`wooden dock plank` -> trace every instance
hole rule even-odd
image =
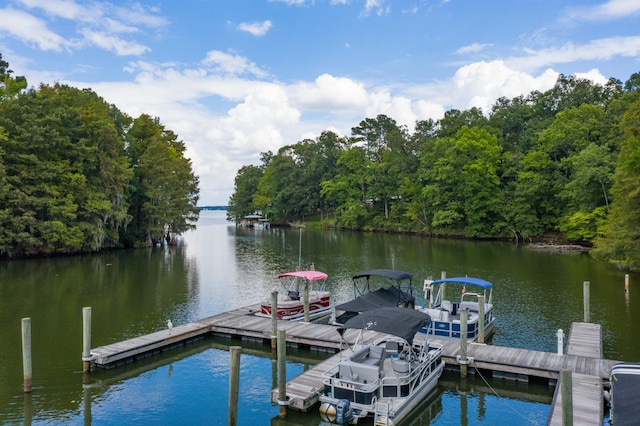
[[[598,426],[603,424],[603,417],[604,407],[602,389],[602,382],[599,377],[584,375],[577,373],[572,373],[572,380],[573,420],[573,424],[577,426]],[[562,396],[561,387],[558,383],[554,397],[548,423],[549,426],[562,426]]]
[[[467,354],[472,360],[471,367],[519,375],[557,379],[561,368],[573,371],[574,395],[574,424],[589,424],[595,417],[596,423],[601,423],[602,411],[595,410],[602,404],[602,381],[609,378],[612,366],[619,361],[602,359],[601,325],[575,322],[571,327],[567,344],[567,355],[559,355],[555,353],[474,343],[467,343]],[[98,366],[111,366],[144,357],[213,333],[233,337],[247,337],[267,341],[271,339],[271,319],[253,315],[261,307],[257,304],[226,312],[174,327],[171,331],[165,330],[92,349],[93,363]],[[340,337],[334,326],[300,322],[278,321],[277,328],[286,330],[287,343],[332,351],[341,351]],[[338,353],[287,383],[287,391],[291,408],[306,411],[317,402],[318,394],[322,388],[322,373],[339,360]],[[457,358],[461,352],[459,340],[445,339],[428,336],[430,340],[443,344],[443,360],[450,365],[458,365]],[[364,341],[369,342],[379,337],[379,333],[366,331]],[[554,406],[548,424],[556,424],[559,409]],[[277,400],[277,389],[271,392],[272,401]],[[346,340],[350,342],[356,338],[347,336]],[[417,340],[428,337],[418,334]]]

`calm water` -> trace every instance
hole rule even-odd
[[[224,212],[203,212],[197,229],[185,236],[183,247],[115,252],[96,256],[0,262],[0,424],[214,424],[227,422],[228,344],[242,344],[239,425],[318,425],[318,412],[302,415],[292,412],[285,421],[277,419],[278,407],[269,403],[269,390],[276,386],[275,362],[268,347],[212,338],[126,367],[84,375],[81,371],[82,331],[82,306],[92,306],[94,347],[162,329],[169,317],[176,325],[260,301],[278,288],[276,274],[311,264],[330,275],[328,283],[336,303],[352,298],[351,275],[363,269],[392,268],[413,272],[416,293],[421,293],[423,279],[446,271],[448,276],[469,275],[493,281],[497,320],[493,344],[549,351],[556,351],[555,331],[583,318],[583,281],[591,281],[591,319],[603,325],[605,357],[637,362],[640,345],[630,320],[640,312],[640,276],[632,273],[630,297],[624,294],[624,273],[584,255],[534,251],[510,244],[436,240],[407,236],[287,229],[256,230],[238,229],[226,222]],[[492,382],[476,376],[462,382],[457,376],[445,376],[434,394],[423,404],[410,425],[486,425],[505,422],[517,424],[546,424],[552,395],[546,386]],[[34,392],[23,395],[20,329],[22,317],[31,317],[32,328]],[[322,355],[301,351],[290,354],[286,375],[291,379],[322,359]]]

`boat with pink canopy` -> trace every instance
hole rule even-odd
[[[288,272],[278,275],[284,289],[278,293],[277,304],[277,319],[290,320],[304,320],[304,299],[305,287],[308,292],[309,316],[310,321],[316,320],[331,314],[330,299],[330,292],[325,289],[326,283],[328,276],[326,273],[314,270],[305,270],[301,271]],[[265,317],[271,317],[272,313],[271,299],[261,302],[261,311],[255,315]]]

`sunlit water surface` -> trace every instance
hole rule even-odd
[[[312,264],[330,275],[328,282],[335,304],[353,298],[351,276],[358,271],[376,268],[402,269],[414,273],[414,290],[420,295],[424,278],[446,272],[448,276],[469,275],[493,281],[497,325],[492,344],[548,351],[556,351],[556,330],[583,319],[583,281],[591,281],[591,320],[602,324],[605,357],[636,362],[640,343],[634,334],[632,319],[639,310],[636,295],[640,276],[632,274],[630,293],[624,293],[624,273],[584,255],[535,251],[507,243],[433,240],[412,236],[289,229],[239,229],[225,221],[225,212],[202,212],[197,230],[188,233],[180,247],[116,252],[89,256],[0,262],[0,415],[0,424],[119,424],[219,424],[227,421],[229,345],[242,345],[238,425],[319,425],[320,418],[316,410],[306,414],[292,412],[283,420],[278,418],[278,407],[270,403],[269,393],[276,385],[275,361],[269,347],[246,342],[211,338],[121,368],[94,371],[90,376],[81,373],[82,307],[92,306],[94,347],[163,329],[168,318],[176,325],[258,302],[279,288],[277,274]],[[546,384],[502,382],[476,375],[464,380],[447,372],[438,387],[406,423],[413,425],[441,425],[546,424],[553,391]],[[26,316],[32,320],[34,390],[30,395],[22,392],[20,320]],[[286,378],[291,379],[323,359],[327,354],[290,350]]]

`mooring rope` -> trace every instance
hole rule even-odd
[[[475,370],[482,379],[483,381],[495,395],[504,404],[515,413],[522,418],[529,424],[538,425],[539,423],[533,420],[526,417],[520,412],[516,409],[497,393],[497,392],[489,383],[482,374],[478,368],[474,366]]]

